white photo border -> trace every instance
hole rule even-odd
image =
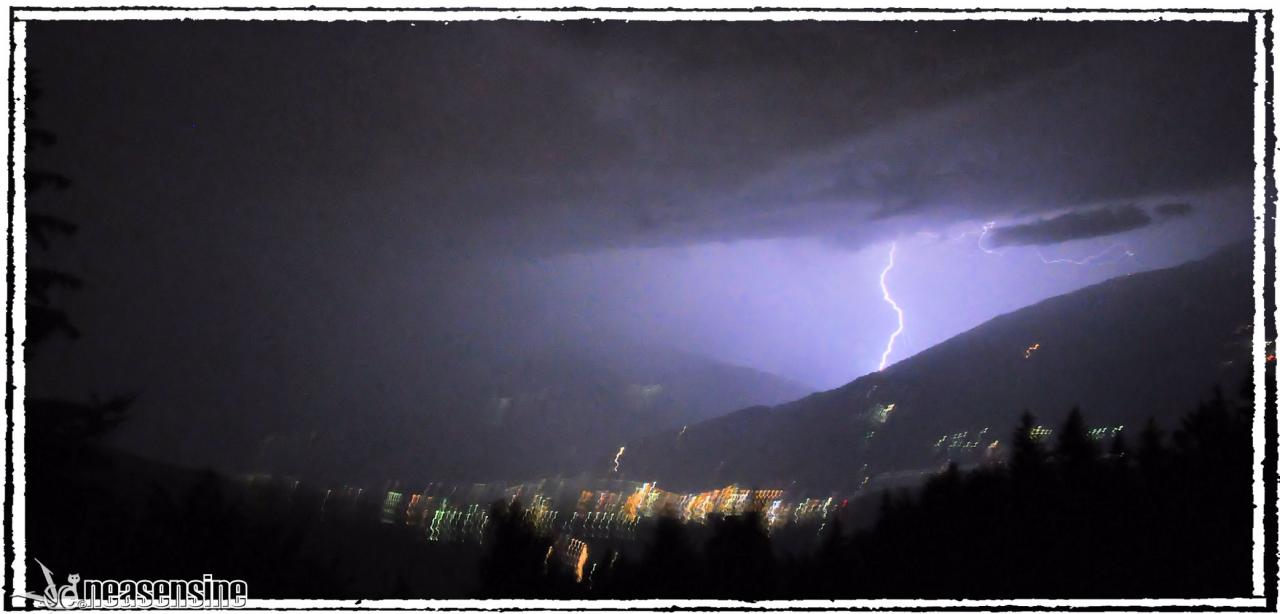
[[[1276,364],[1265,360],[1265,341],[1276,338],[1275,324],[1280,312],[1265,292],[1275,286],[1276,239],[1276,128],[1274,102],[1274,51],[1273,10],[1267,5],[1222,10],[1193,7],[1163,8],[1146,3],[1128,9],[1097,1],[1081,2],[1071,9],[1037,9],[1006,6],[983,9],[942,1],[926,7],[910,1],[902,8],[860,8],[826,0],[810,2],[808,7],[725,7],[702,1],[685,2],[686,9],[654,4],[629,7],[539,7],[515,0],[500,5],[485,1],[420,7],[405,3],[375,2],[374,6],[350,7],[329,0],[237,6],[219,2],[187,2],[185,7],[166,6],[165,2],[143,0],[115,7],[94,3],[9,5],[8,44],[4,50],[10,86],[9,117],[5,127],[9,143],[7,201],[8,275],[6,349],[7,375],[4,489],[0,491],[0,505],[4,511],[4,610],[32,608],[19,594],[26,592],[24,411],[25,371],[21,355],[26,329],[24,304],[16,298],[26,296],[26,218],[24,185],[26,74],[26,23],[36,21],[160,21],[183,20],[251,21],[475,21],[500,20],[551,21],[590,19],[641,21],[735,20],[740,21],[927,21],[956,20],[1063,21],[1204,21],[1252,23],[1255,36],[1254,79],[1254,319],[1253,532],[1252,597],[1211,599],[1033,599],[923,600],[906,599],[737,601],[729,600],[408,600],[254,599],[251,586],[247,610],[613,611],[746,610],[949,610],[974,611],[1067,610],[1102,611],[1272,611],[1277,607],[1276,492],[1277,487]]]

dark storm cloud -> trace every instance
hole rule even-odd
[[[1154,208],[1154,212],[1161,218],[1169,218],[1182,217],[1188,215],[1193,212],[1194,208],[1190,203],[1176,202],[1178,203],[1166,203],[1158,205]]]
[[[854,246],[902,231],[952,220],[1002,217],[1207,189],[1249,179],[1250,41],[1244,26],[1191,27],[1186,24],[1047,27],[1038,41],[978,27],[967,36],[986,36],[991,44],[971,48],[961,43],[972,24],[961,24],[956,42],[946,40],[951,28],[934,24],[857,44],[861,53],[880,45],[883,61],[841,64],[834,49],[799,46],[807,52],[788,55],[738,52],[756,64],[750,75],[731,63],[703,72],[687,57],[658,78],[691,86],[670,88],[644,72],[618,70],[603,90],[631,92],[637,99],[617,107],[644,152],[616,174],[629,179],[615,183],[627,196],[611,204],[631,214],[610,216],[625,223],[600,223],[610,242],[650,244],[783,236],[819,236]],[[931,46],[953,44],[946,63],[914,62],[903,41]],[[815,81],[805,82],[772,69],[788,62]],[[664,92],[643,105],[644,91]],[[675,161],[659,169],[654,161]]]
[[[933,223],[1048,211],[1208,188],[1248,178],[1252,41],[1247,24],[1177,23],[657,23],[179,24],[33,25],[33,59],[39,60],[42,35],[79,42],[51,61],[71,67],[72,98],[95,100],[98,111],[77,121],[94,122],[128,148],[108,162],[127,197],[180,199],[216,194],[220,202],[283,201],[318,215],[313,240],[376,246],[387,255],[548,253],[767,237],[815,236],[853,245]],[[252,206],[237,220],[266,235],[295,217]],[[145,179],[130,171],[141,163],[150,169]]]
[[[1077,46],[1057,40],[1043,48],[1024,39],[1006,43],[1021,48],[1025,64],[1006,74],[1007,60],[999,44],[952,55],[946,65],[921,68],[890,60],[898,71],[861,99],[833,89],[797,88],[785,95],[789,109],[804,109],[803,99],[838,101],[858,110],[841,121],[827,123],[821,137],[793,129],[786,144],[765,145],[752,133],[776,120],[757,107],[754,123],[745,120],[715,135],[721,142],[737,139],[762,144],[735,148],[765,154],[771,161],[762,168],[682,196],[661,239],[676,240],[682,232],[703,239],[807,235],[825,236],[855,245],[916,225],[966,218],[989,218],[1095,205],[1123,198],[1138,200],[1157,194],[1195,191],[1247,180],[1250,159],[1249,140],[1250,43],[1243,27],[1154,29],[1131,23],[1121,28],[1076,29],[1093,37]],[[687,146],[705,151],[715,138],[689,142]],[[844,75],[859,84],[863,74]]]
[[[1140,228],[1151,224],[1152,218],[1138,206],[1128,205],[1071,212],[1029,223],[993,228],[988,236],[987,244],[992,247],[1023,245],[1046,245],[1081,239],[1102,237]]]

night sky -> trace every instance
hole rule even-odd
[[[48,198],[48,208],[80,224],[80,232],[47,255],[86,279],[83,291],[58,296],[86,335],[74,343],[54,343],[28,368],[33,394],[142,393],[123,440],[145,452],[198,463],[220,440],[251,425],[287,425],[302,414],[406,405],[433,382],[415,376],[423,365],[451,360],[459,346],[500,355],[555,341],[603,346],[621,340],[673,347],[784,376],[819,390],[875,370],[897,321],[878,284],[895,242],[895,265],[885,279],[906,320],[890,364],[1012,309],[1116,276],[1176,264],[1251,237],[1253,33],[1248,23],[776,22],[497,23],[31,23],[28,80],[42,90],[29,123],[57,134],[56,146],[29,151],[29,166],[61,172],[73,186]]]

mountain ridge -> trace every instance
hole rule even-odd
[[[1209,394],[1213,385],[1235,386],[1247,375],[1252,307],[1250,247],[1241,243],[1178,266],[1117,277],[998,316],[879,371],[864,375],[842,386],[779,405],[749,407],[690,427],[683,434],[659,433],[628,449],[628,474],[693,489],[731,482],[783,487],[856,489],[878,473],[928,469],[949,461],[976,462],[979,450],[1007,437],[1019,413],[1030,409],[1047,430],[1056,426],[1071,406],[1079,405],[1089,421],[1101,427],[1137,430],[1148,416],[1167,421],[1189,409],[1187,405]]]

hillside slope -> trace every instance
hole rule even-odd
[[[393,384],[413,387],[423,393],[416,407],[359,406],[358,411],[314,414],[295,430],[268,434],[260,441],[256,458],[246,460],[244,469],[305,477],[378,483],[384,480],[515,480],[574,473],[594,458],[602,468],[621,445],[645,435],[713,418],[750,404],[787,402],[804,396],[813,390],[778,376],[672,350],[631,345],[613,345],[584,349],[565,345],[515,350],[499,360],[493,353],[459,353],[452,362],[420,366],[414,377]]]
[[[729,483],[809,489],[854,489],[870,477],[940,467],[948,461],[974,462],[1006,440],[1021,411],[1031,410],[1045,427],[1055,428],[1073,405],[1079,405],[1092,426],[1123,427],[1131,441],[1150,416],[1166,422],[1185,412],[1219,383],[1233,393],[1249,374],[1252,307],[1251,250],[1243,245],[1222,250],[1207,258],[1176,267],[1120,277],[1002,315],[879,372],[868,374],[842,387],[776,407],[755,406],[675,432],[657,434],[627,449],[624,471],[630,479],[657,480],[669,488],[698,488]]]

